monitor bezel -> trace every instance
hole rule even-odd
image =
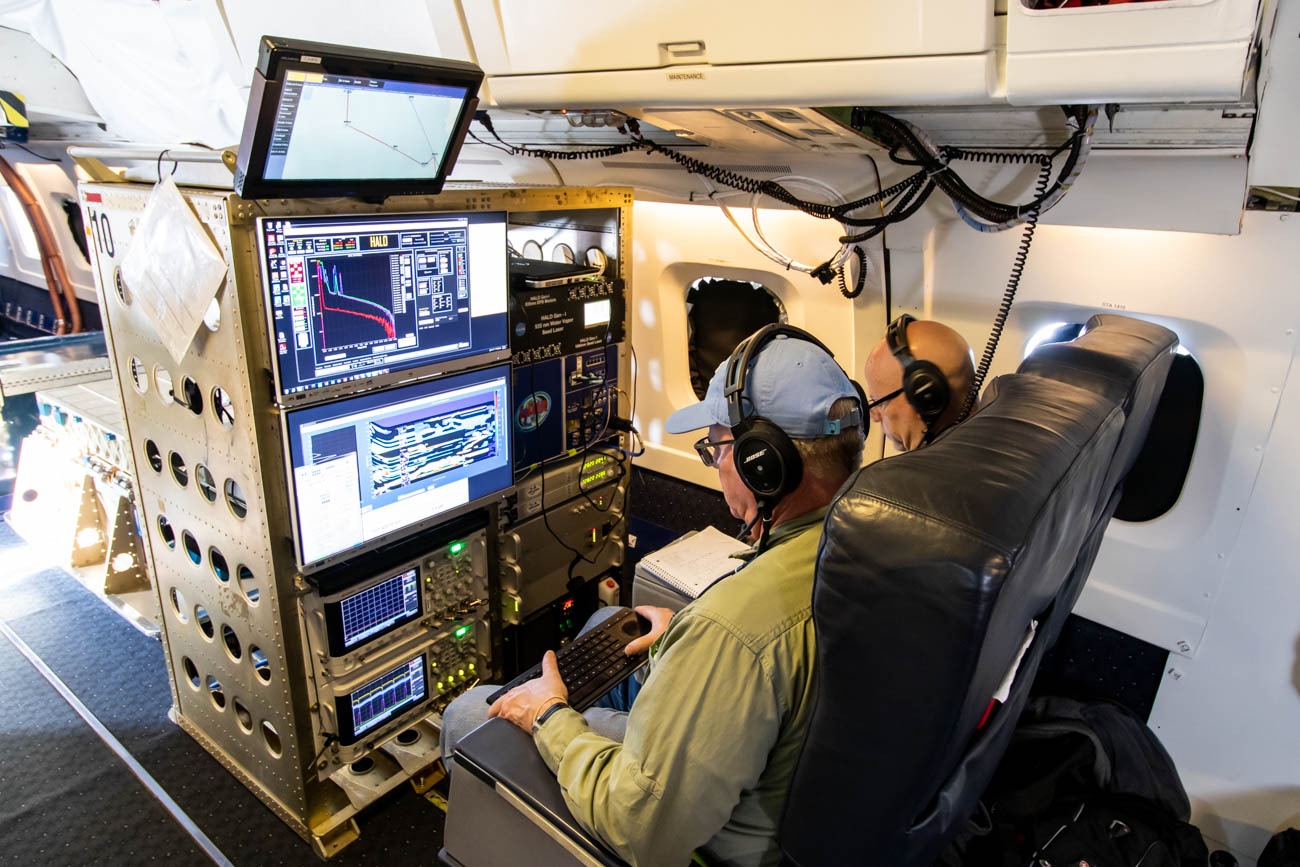
[[[441,191],[456,162],[478,104],[477,95],[485,75],[477,65],[468,62],[264,36],[259,47],[259,59],[254,74],[235,168],[234,191],[244,199],[356,196],[375,201],[394,195],[436,195]],[[434,176],[422,179],[376,179],[360,178],[287,180],[267,179],[264,174],[278,107],[288,70],[312,70],[332,74],[466,88],[466,93],[443,160]]]
[[[362,554],[402,543],[414,535],[505,499],[515,490],[513,462],[513,427],[511,417],[513,398],[510,364],[505,363],[461,371],[448,376],[498,373],[503,376],[506,393],[506,416],[505,420],[508,482],[496,490],[470,499],[462,504],[383,534],[309,563],[304,561],[296,479],[293,461],[290,414],[321,408],[329,404],[296,407],[282,412],[281,442],[288,508],[295,560],[300,574],[306,576],[354,558]],[[385,390],[395,392],[404,388],[446,385],[447,377],[438,377]],[[338,399],[330,403],[342,403],[349,400],[376,397],[373,391]]]
[[[329,402],[342,398],[420,382],[429,379],[492,365],[510,359],[510,304],[508,239],[509,213],[503,210],[480,211],[450,210],[446,211],[381,212],[283,215],[258,217],[255,221],[257,248],[256,266],[261,284],[261,299],[265,314],[267,351],[274,388],[273,398],[280,407],[293,408]],[[506,283],[502,288],[505,304],[503,334],[505,344],[502,348],[441,360],[430,360],[409,368],[286,394],[280,368],[281,361],[276,344],[276,323],[269,276],[266,272],[267,251],[263,226],[268,221],[336,219],[340,221],[394,221],[467,217],[480,219],[486,216],[499,217],[503,231],[502,258]],[[469,291],[474,292],[472,276]]]

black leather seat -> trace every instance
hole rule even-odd
[[[929,864],[966,822],[1007,743],[1040,661],[1083,584],[1118,496],[1117,490],[1143,443],[1177,340],[1171,331],[1127,317],[1101,316],[1074,342],[1040,347],[1018,372],[991,382],[978,413],[924,449],[871,464],[850,481],[828,513],[812,601],[818,639],[818,685],[813,719],[782,820],[779,841],[791,864]],[[444,857],[447,863],[496,864],[511,856],[534,864],[617,863],[603,846],[577,828],[527,734],[495,720],[462,740],[452,791]],[[523,848],[503,851],[512,823],[532,825]],[[1011,676],[1010,691],[981,726],[999,685]]]

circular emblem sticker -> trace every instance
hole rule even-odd
[[[551,398],[546,392],[533,390],[519,406],[516,412],[516,425],[518,429],[525,432],[535,430],[545,422],[549,414],[551,402]]]

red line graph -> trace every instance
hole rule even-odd
[[[324,311],[339,313],[371,320],[381,325],[389,339],[395,338],[395,325],[391,313],[381,306],[369,301],[343,293],[336,268],[332,285],[325,273],[323,263],[317,259],[315,273],[318,296],[321,308],[321,347],[326,349]],[[326,300],[326,285],[329,284],[329,293],[356,303],[369,305],[381,311],[382,315],[338,307],[330,307]]]

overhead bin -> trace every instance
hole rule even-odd
[[[592,0],[556,0],[543,4],[527,0],[461,3],[463,19],[479,65],[489,74],[492,98],[503,107],[519,108],[619,106],[754,106],[870,103],[879,105],[988,103],[999,86],[993,0],[928,0],[924,3],[900,3],[892,0],[807,0],[794,7],[784,0],[730,0],[704,4],[691,0],[660,0],[653,5]]]
[[[1028,105],[1081,101],[1120,102],[1239,101],[1249,64],[1259,9],[1258,0],[1117,0],[1098,6],[1090,0],[1007,0],[1006,73],[1006,99],[1013,104]]]

